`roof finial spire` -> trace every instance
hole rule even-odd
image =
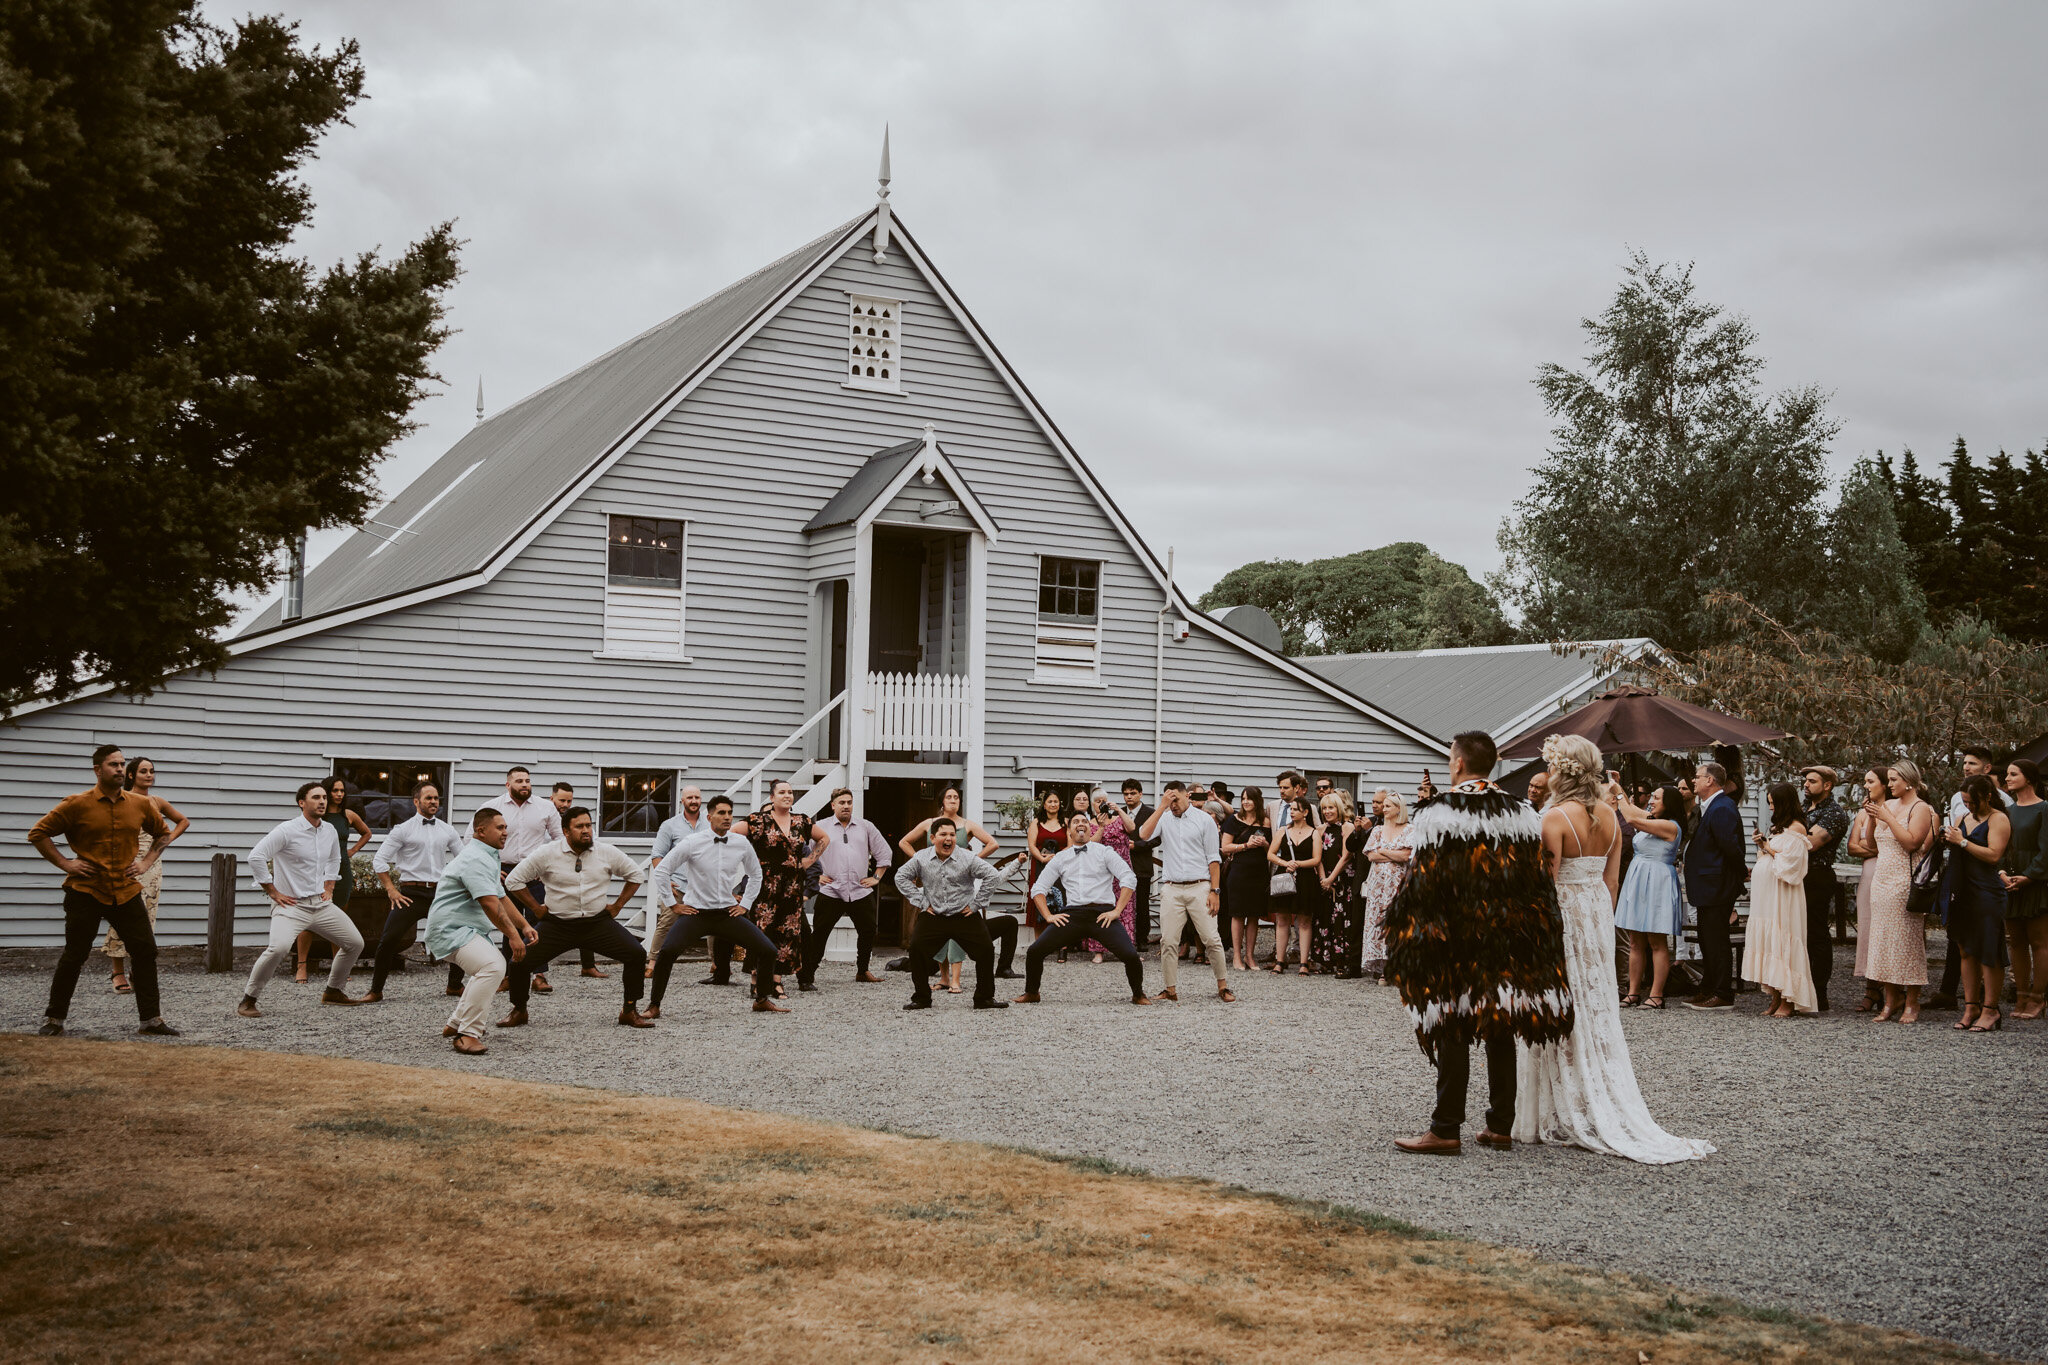
[[[890,162],[890,142],[888,126],[885,122],[885,131],[878,178],[878,195],[877,224],[875,230],[873,260],[877,265],[884,261],[888,244],[892,217],[889,199],[891,175]]]
[[[480,374],[477,391],[476,412],[476,420],[479,424],[483,420],[484,414],[483,382]]]

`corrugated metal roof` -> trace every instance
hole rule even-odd
[[[480,570],[625,435],[631,432],[762,311],[833,252],[870,216],[866,212],[635,337],[480,423],[307,575],[304,614],[309,618],[394,596]],[[246,636],[280,625],[280,607],[273,602],[241,633]]]
[[[880,451],[871,456],[806,524],[804,530],[809,532],[854,522],[924,446],[922,438],[914,438],[906,442]]]
[[[1561,699],[1570,699],[1602,679],[1598,658],[1611,645],[1634,652],[1651,644],[1647,639],[1588,642],[1561,655],[1545,644],[1295,657],[1295,662],[1376,706],[1383,707],[1444,740],[1462,730],[1481,729],[1504,741],[1535,721],[1529,713]]]

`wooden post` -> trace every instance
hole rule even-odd
[[[237,858],[235,854],[222,852],[212,856],[210,869],[207,932],[206,969],[209,973],[230,972],[234,966],[234,932]]]

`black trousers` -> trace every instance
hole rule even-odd
[[[1947,937],[1947,945],[1939,993],[1950,998],[1960,1001],[1963,997],[1960,990],[1961,978],[1961,958],[1956,937],[1951,935]]]
[[[146,1024],[160,1014],[156,942],[140,893],[119,904],[106,905],[87,893],[67,888],[64,893],[65,943],[53,975],[46,1016],[60,1021],[66,1018],[80,973],[99,937],[102,920],[118,932],[131,958],[129,969],[139,1019]]]
[[[1151,901],[1150,896],[1153,880],[1153,865],[1148,861],[1142,868],[1133,864],[1133,871],[1136,878],[1133,943],[1136,948],[1143,949],[1149,940],[1151,932]]]
[[[406,907],[391,906],[375,949],[372,994],[381,994],[389,973],[399,968],[403,953],[416,936],[416,927],[429,911],[436,888],[432,883],[404,882],[398,884],[400,892],[410,902]],[[451,961],[448,966],[448,986],[451,991],[460,989],[463,979],[463,971]]]
[[[1732,1000],[1735,995],[1731,938],[1731,923],[1736,897],[1732,896],[1725,901],[1697,908],[1696,918],[1701,957],[1701,995]]]
[[[1439,1138],[1460,1138],[1466,1115],[1471,1061],[1469,1044],[1440,1043],[1437,1055],[1438,1078],[1436,1103],[1431,1122],[1431,1132]],[[1487,1129],[1503,1135],[1510,1134],[1514,1123],[1517,1088],[1515,1044],[1512,1032],[1483,1039],[1488,1081]]]
[[[724,910],[702,911],[689,910],[678,915],[657,951],[650,1004],[658,1007],[664,997],[675,959],[691,944],[709,935],[718,943],[739,945],[747,950],[749,963],[754,966],[754,994],[756,999],[766,999],[772,994],[776,952],[772,942],[748,914],[733,915]]]
[[[525,888],[532,899],[544,906],[546,889],[544,882],[536,880],[527,884]],[[595,957],[592,947],[584,946],[580,950],[580,964],[583,969],[594,969]],[[510,889],[509,878],[515,864],[501,862],[501,878],[506,881],[508,893]],[[518,904],[515,898],[513,903],[530,924],[538,926],[541,921]]]
[[[1816,877],[1805,883],[1807,944],[1810,970],[1819,1008],[1828,1008],[1828,986],[1833,969],[1832,923],[1835,897],[1839,892],[1839,883],[1830,866],[1825,877]]]
[[[551,915],[542,916],[536,923],[539,939],[527,947],[523,957],[509,962],[510,994],[514,1009],[527,1007],[532,975],[544,972],[551,959],[574,948],[594,957],[598,951],[623,965],[623,1002],[627,1007],[636,1004],[641,995],[647,955],[643,945],[611,915],[600,914],[566,919]]]
[[[1066,925],[1042,929],[1027,952],[1026,993],[1038,993],[1044,958],[1056,951],[1071,947],[1092,937],[1123,963],[1132,995],[1143,994],[1144,975],[1142,962],[1119,917],[1112,918],[1106,927],[1098,923],[1098,917],[1114,908],[1105,904],[1065,906]]]
[[[877,903],[880,897],[871,889],[857,900],[847,901],[821,894],[816,898],[813,916],[807,931],[798,979],[803,984],[813,983],[818,965],[822,960],[830,934],[843,917],[853,923],[857,937],[857,972],[868,975],[877,925]]]
[[[1000,954],[997,960],[997,972],[1010,972],[1013,968],[1021,921],[1014,915],[985,915],[983,922],[993,942],[1000,945]]]
[[[959,945],[975,964],[975,986],[973,1000],[986,1004],[994,999],[994,956],[987,925],[980,915],[970,912],[948,915],[921,911],[916,918],[909,946],[914,1003],[930,1003],[932,999],[929,978],[937,968],[933,952],[949,940]]]

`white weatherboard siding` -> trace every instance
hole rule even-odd
[[[900,248],[877,267],[864,237],[597,479],[487,585],[238,655],[215,676],[185,675],[143,702],[102,695],[32,713],[0,735],[0,947],[61,942],[59,877],[24,841],[29,826],[64,794],[87,785],[90,748],[107,741],[158,761],[163,793],[195,821],[168,859],[159,931],[167,945],[203,942],[208,856],[218,848],[243,857],[260,834],[289,813],[296,783],[327,774],[333,756],[452,761],[451,810],[459,820],[501,790],[506,766],[528,764],[539,788],[564,778],[594,801],[601,766],[687,770],[684,779],[715,793],[740,775],[816,709],[817,581],[853,572],[853,538],[844,527],[806,537],[802,526],[872,454],[936,426],[942,448],[1003,530],[987,548],[986,773],[980,814],[1037,778],[1149,778],[1152,758],[1154,623],[1162,598],[1157,580]],[[1168,643],[1167,772],[1266,783],[1285,764],[1372,768],[1376,778],[1407,787],[1443,756],[1198,627],[1188,641]],[[688,519],[683,661],[605,659],[605,516],[624,507]],[[1033,684],[1040,552],[1102,561],[1102,686],[1067,688]],[[840,375],[849,291],[902,298],[909,337],[901,395],[846,389]],[[259,939],[268,909],[238,860],[238,940]],[[806,758],[794,745],[768,776],[787,775]],[[592,456],[618,432],[590,432]],[[1099,470],[1117,483],[1113,455]]]

